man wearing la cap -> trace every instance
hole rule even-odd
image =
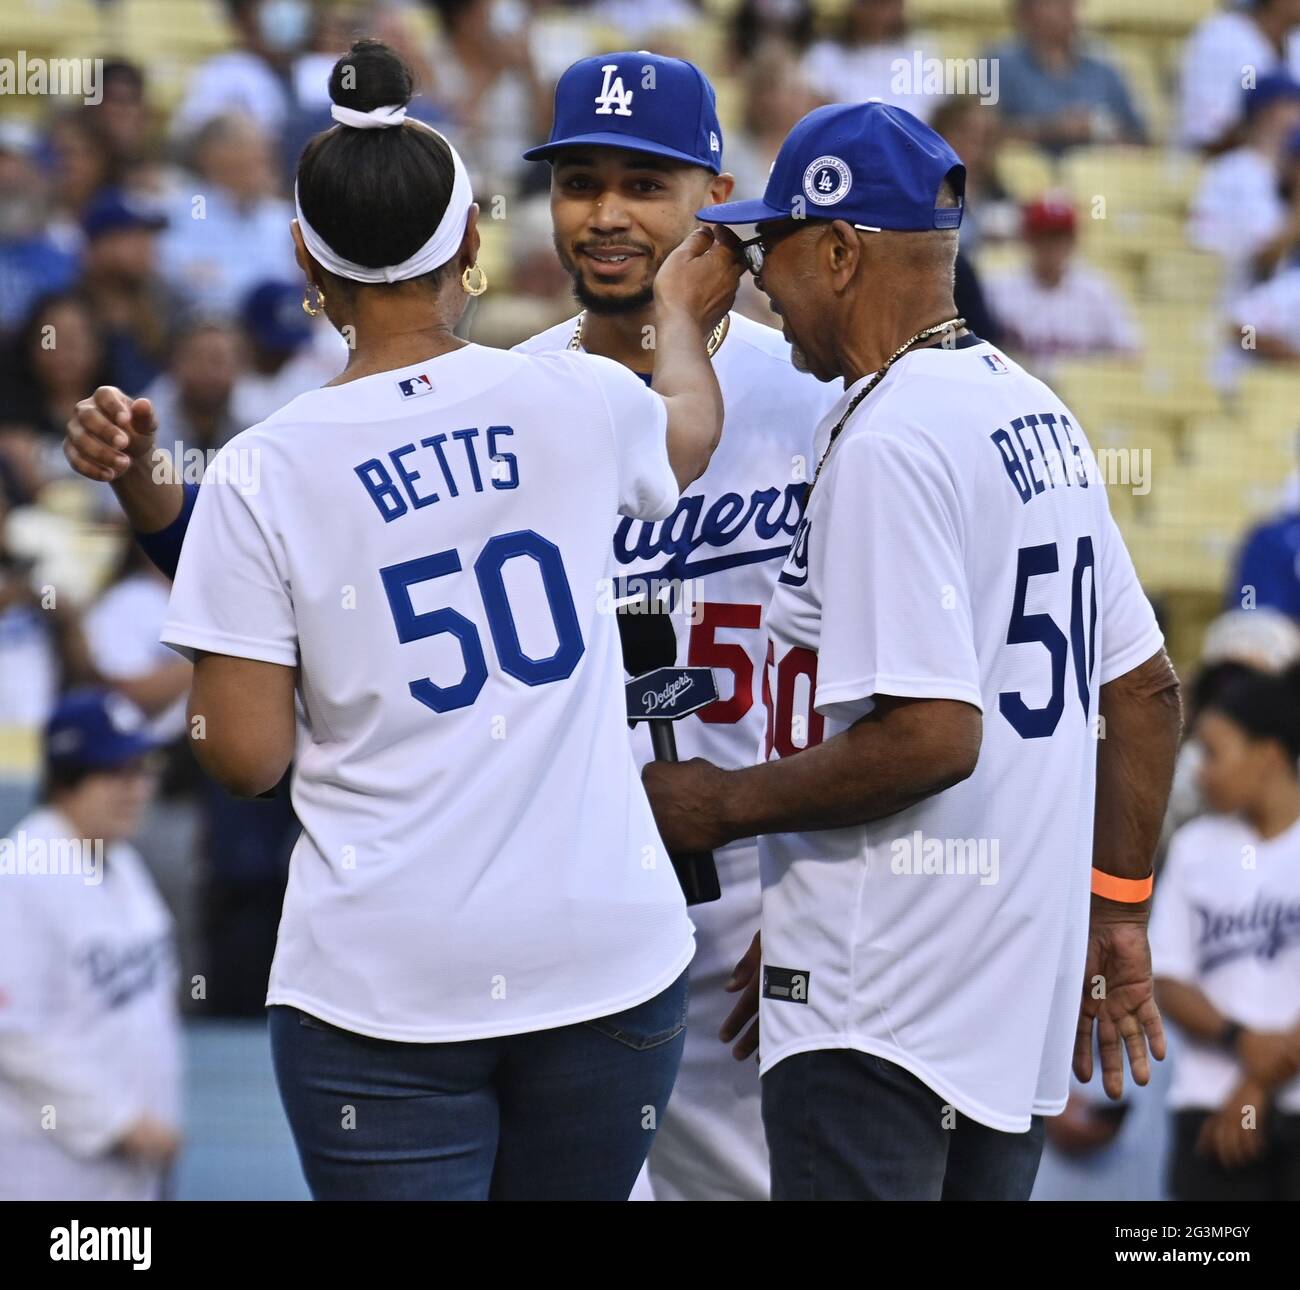
[[[175,956],[170,918],[130,840],[157,785],[154,740],[147,734],[144,715],[122,695],[98,688],[73,691],[61,700],[46,727],[44,802],[0,842],[0,1173],[0,1199],[135,1200],[159,1199],[179,1143],[180,1039],[175,1003]]]
[[[622,520],[613,540],[617,566],[630,590],[644,579],[674,580],[690,587],[675,619],[679,663],[714,667],[721,700],[678,726],[678,751],[733,768],[752,764],[762,735],[763,713],[757,680],[763,661],[763,621],[779,567],[799,523],[815,425],[838,393],[793,368],[789,347],[775,331],[732,311],[709,340],[726,410],[722,440],[704,475],[684,493],[672,515],[657,523]],[[652,288],[658,265],[697,224],[697,207],[729,197],[734,180],[722,170],[722,133],[709,80],[691,63],[635,50],[593,56],[571,65],[558,83],[551,139],[525,155],[552,165],[551,203],[557,253],[570,274],[583,312],[517,347],[532,354],[578,347],[619,361],[648,381],[654,365]],[[743,839],[717,851],[723,898],[690,910],[697,931],[686,1045],[676,1085],[649,1159],[649,1175],[659,1199],[761,1199],[768,1195],[768,1169],[754,1062],[734,1060],[717,1038],[730,1001],[725,987],[757,924],[760,896],[755,842]],[[640,727],[635,740],[641,761],[650,759],[649,739]]]
[[[759,1012],[763,1102],[776,1198],[1028,1198],[1041,1149],[1042,1118],[1064,1108],[1071,1046],[1079,1078],[1091,1078],[1093,1027],[1098,1030],[1106,1092],[1122,1091],[1124,1048],[1138,1084],[1165,1050],[1145,939],[1152,861],[1179,732],[1177,682],[1108,506],[1082,426],[1053,393],[968,330],[952,306],[952,274],[965,173],[958,157],[933,131],[901,109],[870,103],[819,108],[796,125],[779,152],[763,198],[703,209],[705,220],[759,226],[744,251],[810,372],[847,388],[816,434],[819,470],[768,615],[766,763],[727,771],[702,762],[648,767],[645,778],[667,846],[689,851],[761,834],[762,965],[746,960],[747,987],[727,1027],[736,1034]]]

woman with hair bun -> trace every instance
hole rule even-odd
[[[1169,1190],[1179,1200],[1300,1200],[1300,677],[1300,668],[1278,676],[1242,669],[1214,688],[1200,708],[1194,732],[1203,752],[1198,784],[1213,813],[1194,820],[1175,832],[1156,891],[1150,939],[1159,1007],[1183,1032],[1184,1042],[1176,1053],[1169,1099],[1174,1118]]]
[[[654,388],[612,361],[575,352],[535,356],[484,349],[453,335],[468,298],[486,287],[469,176],[444,137],[406,117],[411,75],[386,46],[363,40],[336,64],[329,82],[336,125],[307,144],[298,166],[293,234],[310,312],[323,310],[352,346],[345,372],[230,441],[210,466],[196,500],[133,474],[152,437],[149,403],[101,389],[94,406],[119,432],[115,459],[99,462],[138,529],[183,542],[163,639],[196,659],[189,727],[199,762],[231,791],[255,796],[275,787],[293,759],[292,799],[304,827],[291,866],[267,1001],[277,1078],[308,1183],[318,1199],[626,1199],[651,1143],[680,1059],[693,931],[627,743],[619,633],[600,590],[611,581],[615,516],[664,519],[707,464],[720,435],[722,406],[704,339],[731,305],[740,262],[707,231],[695,232],[658,272]]]

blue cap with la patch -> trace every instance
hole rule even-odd
[[[556,91],[554,121],[549,141],[523,153],[525,160],[551,159],[563,149],[591,146],[618,147],[683,161],[720,173],[722,161],[722,134],[716,111],[716,94],[706,76],[690,62],[641,51],[624,51],[585,58],[571,65],[560,78]]]
[[[906,110],[876,101],[854,104],[836,104],[816,108],[795,125],[779,149],[762,198],[734,201],[705,208],[697,213],[702,221],[725,224],[748,224],[787,218],[842,219],[867,230],[919,231],[960,227],[966,172],[960,158],[939,134]],[[959,201],[958,206],[938,206],[938,195],[945,179],[949,180]]]

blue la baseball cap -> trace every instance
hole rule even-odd
[[[86,687],[71,691],[59,701],[45,728],[44,747],[46,759],[51,765],[103,769],[115,767],[150,753],[160,746],[157,740],[148,735],[144,713],[124,695],[102,687]]]
[[[716,111],[716,95],[710,82],[699,69],[687,61],[640,51],[624,51],[585,58],[568,67],[557,84],[553,127],[549,141],[523,153],[525,160],[551,159],[561,149],[582,145],[619,147],[685,161],[718,173],[722,163],[722,134]]]
[[[963,206],[941,207],[935,203],[943,180],[950,179],[960,200],[964,195],[966,170],[959,157],[940,135],[906,110],[876,101],[853,104],[833,104],[814,109],[795,125],[778,151],[762,198],[734,201],[704,208],[696,214],[704,221],[725,224],[749,224],[788,218],[844,219],[861,228],[912,231],[959,228]]]

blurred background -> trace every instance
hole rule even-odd
[[[1280,668],[1294,659],[1300,610],[1300,82],[1300,1],[1224,4],[1195,0],[319,0],[4,0],[0,60],[103,59],[99,102],[0,84],[0,836],[30,810],[39,792],[41,732],[61,693],[84,683],[115,687],[142,707],[170,756],[134,841],[176,924],[185,1063],[183,1147],[169,1187],[177,1197],[305,1196],[271,1079],[261,1005],[295,824],[286,800],[238,802],[206,782],[180,747],[189,667],[157,642],[168,586],[129,543],[109,491],[70,475],[59,444],[74,403],[104,382],[153,399],[178,471],[197,480],[207,451],[343,367],[342,341],[305,315],[288,232],[293,164],[305,140],[328,124],[327,71],[356,34],[386,39],[417,69],[416,113],[453,138],[480,186],[482,260],[493,286],[469,321],[473,341],[506,347],[575,312],[551,244],[547,165],[521,162],[521,151],[546,137],[557,75],[585,54],[631,47],[691,58],[714,80],[725,137],[724,160],[743,194],[758,192],[787,129],[817,104],[879,97],[914,110],[948,138],[969,169],[959,303],[976,328],[1053,385],[1085,425],[1137,567],[1185,680],[1228,659]],[[1162,1076],[1118,1113],[1096,1113],[1082,1089],[1044,1162],[1040,1195],[1158,1197],[1166,1120]],[[1201,809],[1185,775],[1171,827]],[[747,279],[738,308],[766,321],[766,305]],[[1241,628],[1241,612],[1261,609],[1267,629]]]

